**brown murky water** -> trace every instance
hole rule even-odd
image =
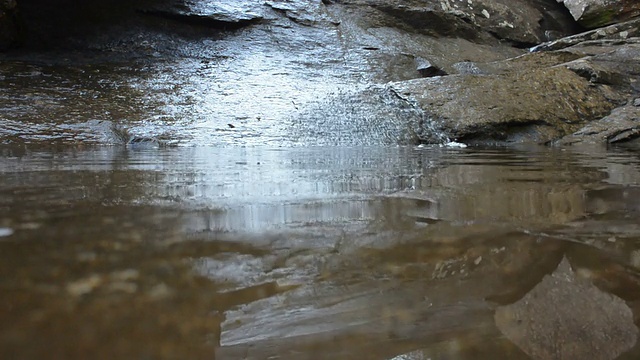
[[[409,102],[384,90],[386,82],[417,77],[413,52],[459,55],[467,49],[471,60],[491,61],[523,52],[480,48],[461,39],[439,39],[382,28],[362,30],[345,20],[338,29],[328,15],[307,19],[308,4],[288,1],[269,11],[261,0],[222,2],[262,9],[265,22],[227,34],[162,23],[160,28],[122,29],[122,36],[92,39],[90,49],[3,55],[0,64],[0,359],[585,359],[638,359],[638,314],[640,310],[640,151],[636,149],[485,149],[396,146],[413,144],[429,122]],[[113,130],[114,123],[127,129],[130,135],[159,140],[160,146],[126,146]]]
[[[636,149],[463,149],[400,147],[202,147],[135,150],[116,147],[33,149],[6,144],[0,153],[0,359],[621,359],[637,359],[640,355],[637,343],[640,290],[640,152]]]

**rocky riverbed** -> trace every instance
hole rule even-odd
[[[559,2],[538,0],[502,1],[319,1],[150,1],[126,5],[116,0],[73,8],[64,2],[24,1],[2,3],[3,48],[23,47],[6,52],[1,71],[4,93],[0,95],[3,120],[0,130],[3,141],[51,142],[82,141],[102,143],[118,139],[108,129],[123,128],[133,136],[162,138],[173,144],[210,144],[266,142],[274,144],[410,144],[455,141],[473,144],[612,142],[633,141],[637,132],[640,26],[635,5],[588,1]],[[86,108],[66,114],[64,101],[83,102]]]

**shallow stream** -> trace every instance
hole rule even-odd
[[[387,90],[384,82],[415,77],[414,56],[383,42],[402,33],[384,28],[362,34],[345,19],[339,29],[331,21],[307,19],[303,7],[278,23],[263,23],[221,36],[207,28],[180,37],[170,32],[141,32],[123,44],[106,44],[95,52],[29,53],[3,57],[0,66],[0,359],[636,359],[640,358],[637,324],[640,314],[640,148],[478,148],[417,146],[417,136],[430,125],[409,102]],[[468,45],[462,40],[437,41],[410,35],[444,54],[457,54]],[[134,138],[156,140],[126,145],[114,127]],[[485,60],[501,57],[487,46]],[[314,28],[297,22],[320,21]]]
[[[493,149],[396,146],[310,147],[184,147],[153,149],[128,149],[116,146],[27,149],[23,146],[2,146],[0,160],[0,357],[28,359],[54,358],[309,359],[542,359],[553,358],[634,359],[640,354],[636,344],[640,261],[640,151],[636,149],[559,149],[549,148]]]

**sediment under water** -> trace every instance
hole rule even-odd
[[[589,149],[583,151],[537,147],[522,149],[450,149],[438,147],[324,147],[290,148],[186,147],[132,150],[121,147],[70,147],[25,150],[24,146],[3,146],[0,155],[0,344],[1,358],[41,359],[134,358],[235,359],[239,358],[330,359],[530,359],[556,358],[631,359],[638,356],[636,314],[640,288],[639,206],[640,163],[637,149]]]

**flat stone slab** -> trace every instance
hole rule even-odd
[[[399,94],[423,110],[430,126],[437,132],[442,132],[452,140],[473,143],[509,143],[530,142],[545,143],[575,132],[590,121],[599,119],[609,114],[616,105],[609,100],[614,96],[609,88],[602,86],[592,86],[580,76],[565,67],[552,67],[525,71],[514,71],[504,74],[487,76],[483,75],[456,75],[413,80],[391,84],[392,88]],[[429,143],[430,139],[422,139]]]

